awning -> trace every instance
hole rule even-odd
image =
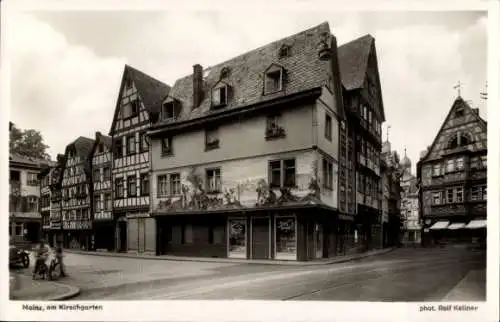
[[[465,228],[468,229],[475,229],[486,228],[487,224],[486,220],[472,220],[467,224]]]
[[[461,229],[465,227],[467,225],[464,223],[454,223],[450,224],[447,228],[448,229],[454,230],[459,229]]]
[[[442,229],[446,229],[448,227],[449,223],[449,221],[439,221],[435,223],[429,228],[432,230]]]

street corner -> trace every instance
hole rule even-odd
[[[18,274],[10,274],[10,300],[27,300],[50,301],[59,301],[69,299],[79,295],[81,290],[78,287],[64,283],[52,281],[40,280],[34,280],[29,276]]]

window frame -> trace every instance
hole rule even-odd
[[[28,186],[38,186],[40,185],[40,181],[38,178],[38,174],[34,172],[27,172],[26,182]],[[31,179],[30,177],[31,175]]]
[[[124,197],[124,179],[121,177],[115,179],[114,186],[115,199],[123,199]],[[120,192],[121,189],[121,194]]]
[[[222,191],[222,187],[221,168],[219,167],[215,168],[209,168],[205,169],[206,187],[207,194],[208,193],[221,193]],[[213,188],[211,188],[211,183],[213,183]],[[214,174],[211,177],[210,174]]]
[[[286,188],[296,188],[297,166],[296,158],[288,158],[284,159],[268,160],[268,180],[270,188],[277,188],[281,189]],[[294,173],[293,174],[293,184],[285,184],[286,180],[286,176],[285,171],[286,170],[285,163],[287,161],[293,161],[294,165],[293,167],[289,167],[288,169],[293,169]],[[280,167],[279,170],[280,185],[278,186],[272,183],[272,176],[273,170],[271,164],[279,162]]]
[[[172,196],[177,196],[182,194],[182,189],[181,174],[177,172],[178,173],[171,173],[168,175],[169,195]],[[177,182],[178,186],[175,186],[175,182],[176,184]],[[174,179],[177,179],[179,180],[175,180],[174,184]]]
[[[123,150],[123,141],[122,137],[118,137],[113,140],[113,154],[115,158],[120,158],[124,157]]]
[[[333,190],[333,163],[332,161],[328,159],[323,157],[322,165],[323,177],[323,188],[329,190]]]
[[[126,137],[126,155],[132,155],[136,154],[136,147],[135,132],[134,134],[128,135]]]
[[[140,195],[143,196],[148,196],[150,193],[150,186],[149,173],[140,173]],[[144,189],[145,188],[147,189]]]
[[[327,140],[332,141],[333,124],[333,120],[331,115],[327,112],[325,112],[325,116],[324,135]]]
[[[131,175],[126,177],[128,178],[126,179],[127,183],[127,198],[132,197],[137,197],[137,178],[135,174]],[[132,187],[133,189],[131,189]],[[133,190],[133,194],[132,191]]]
[[[227,106],[228,102],[228,95],[229,89],[228,85],[224,84],[220,84],[222,85],[218,85],[212,89],[211,94],[211,106],[214,108]],[[224,93],[224,95],[221,94]]]
[[[205,129],[205,151],[214,150],[212,149],[217,149],[221,146],[219,146],[220,141],[219,136],[219,128],[217,127],[213,127]],[[210,138],[211,134],[215,136],[217,138],[210,142],[209,136]]]
[[[264,76],[264,87],[263,91],[264,95],[269,95],[283,91],[284,85],[284,68],[280,66],[272,66],[265,71]],[[272,83],[274,85],[278,84],[277,88],[275,87],[271,88],[270,89],[268,85]]]
[[[158,174],[156,178],[156,183],[157,189],[156,193],[158,198],[164,198],[169,196],[169,185],[168,174]]]
[[[160,142],[161,146],[161,153],[162,157],[169,156],[173,155],[173,138],[170,136],[166,137],[161,138]]]
[[[161,119],[164,121],[174,121],[176,118],[176,114],[175,101],[170,101],[162,104],[161,111]]]

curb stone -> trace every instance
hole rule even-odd
[[[51,297],[46,300],[47,301],[63,301],[69,299],[70,299],[79,295],[81,291],[78,287],[66,284],[59,283],[53,282],[53,283],[62,287],[67,287],[71,289],[65,293],[61,295]]]
[[[265,261],[264,262],[248,260],[236,261],[229,259],[225,259],[219,260],[215,259],[211,259],[183,257],[175,257],[152,256],[150,255],[144,256],[132,254],[100,252],[84,251],[64,250],[65,253],[76,254],[120,258],[129,258],[151,260],[176,261],[191,262],[221,263],[238,264],[274,265],[306,266],[330,265],[339,263],[343,263],[357,260],[373,256],[385,254],[394,251],[396,247],[390,247],[392,248],[383,249],[379,251],[374,251],[361,254],[357,256],[314,262],[301,262],[293,261],[287,262],[270,260],[269,262]]]

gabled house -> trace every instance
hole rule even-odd
[[[94,144],[92,148],[91,155],[92,162],[91,167],[93,190],[92,202],[93,214],[93,233],[91,241],[92,249],[115,250],[115,224],[112,213],[112,180],[111,176],[112,166],[112,138],[96,131]]]
[[[162,105],[162,100],[169,92],[169,86],[130,66],[126,65],[124,69],[113,119],[109,134],[112,140],[112,177],[113,203],[112,208],[113,218],[116,222],[116,250],[126,252],[155,252],[156,242],[156,233],[155,220],[149,217],[150,207],[149,183],[150,161],[149,144],[145,135],[151,124],[158,119]]]
[[[255,259],[309,260],[335,256],[337,252],[338,234],[338,222],[346,219],[339,214],[337,178],[339,153],[339,130],[342,114],[342,86],[339,73],[336,40],[326,22],[315,27],[276,41],[208,68],[195,63],[192,74],[177,80],[162,102],[161,111],[148,133],[152,158],[151,197],[152,214],[156,219],[158,238],[157,254]]]
[[[63,244],[65,248],[84,249],[90,249],[91,245],[92,221],[92,198],[93,188],[92,184],[91,163],[92,162],[91,153],[94,143],[93,139],[80,136],[74,141],[67,145],[64,157],[63,166],[63,170],[61,173],[61,179],[62,201],[61,205],[62,217]]]
[[[484,239],[486,235],[487,175],[487,122],[480,117],[478,109],[473,109],[459,95],[454,102],[437,135],[429,148],[419,161],[417,167],[417,177],[421,185],[419,196],[420,217],[423,222],[423,232],[422,241],[424,245],[446,242],[470,241],[477,238]]]
[[[356,251],[360,249],[370,249],[373,245],[381,243],[381,219],[382,211],[381,206],[382,198],[380,165],[382,145],[381,134],[381,127],[385,120],[385,116],[375,43],[375,39],[369,34],[339,46],[339,61],[343,90],[345,122],[341,123],[339,136],[340,143],[339,188],[340,193],[339,202],[339,208],[341,212],[348,214],[348,218],[340,228],[347,239],[342,245],[342,252]]]

